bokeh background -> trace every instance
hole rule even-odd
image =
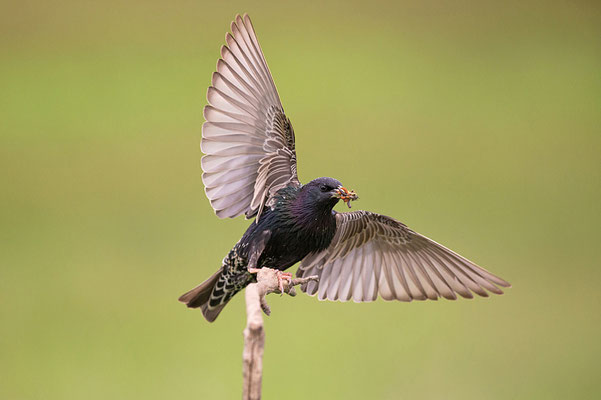
[[[376,1],[302,2],[8,1],[0,14],[0,178],[0,399],[229,399],[241,397],[242,332],[245,320],[242,295],[236,297],[212,326],[176,301],[178,296],[210,275],[245,229],[249,221],[216,219],[202,191],[199,143],[205,94],[230,22],[237,12],[250,13],[286,109],[295,127],[301,181],[329,174],[362,196],[356,207],[388,214],[483,265],[514,284],[504,296],[472,300],[405,303],[331,304],[302,295],[296,298],[269,296],[274,315],[266,320],[264,397],[268,399],[592,399],[601,397],[600,233],[601,217],[601,8],[596,1]]]

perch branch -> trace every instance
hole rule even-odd
[[[253,283],[247,286],[245,293],[247,319],[247,323],[244,333],[243,368],[243,400],[259,400],[261,397],[262,363],[265,335],[263,325],[263,319],[261,313],[261,309],[265,314],[270,315],[270,309],[264,297],[270,293],[281,293],[279,287],[279,283],[276,270],[267,268],[261,268],[257,274],[257,283]],[[317,275],[304,278],[294,278],[291,283],[284,281],[284,292],[294,297],[296,293],[294,286],[318,280]]]

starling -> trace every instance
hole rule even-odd
[[[319,275],[319,282],[310,281],[300,289],[321,299],[362,302],[376,300],[379,294],[384,300],[408,301],[444,298],[454,300],[459,296],[473,299],[473,293],[487,298],[488,293],[503,294],[499,287],[510,287],[509,283],[454,252],[409,228],[394,218],[366,211],[338,213],[332,209],[341,199],[349,206],[358,195],[346,189],[338,180],[327,177],[318,178],[304,185],[299,182],[297,173],[294,130],[284,112],[280,99],[249,17],[238,15],[232,23],[219,59],[207,94],[208,104],[204,109],[205,122],[202,128],[201,150],[205,154],[201,162],[206,195],[219,218],[233,218],[243,214],[247,219],[255,218],[242,237],[223,260],[221,268],[203,283],[181,296],[179,300],[191,308],[200,308],[208,322],[214,321],[231,298],[257,278],[254,273],[260,268],[271,268],[278,271],[280,279],[291,279],[292,274],[281,272],[301,261],[297,276]]]

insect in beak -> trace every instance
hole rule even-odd
[[[358,198],[357,194],[353,191],[349,191],[349,190],[342,186],[340,186],[334,190],[334,195],[332,196],[342,200],[346,203],[349,208],[351,208],[351,201],[357,200]]]

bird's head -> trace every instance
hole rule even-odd
[[[338,180],[327,177],[322,177],[314,180],[303,186],[302,189],[311,200],[312,202],[333,208],[339,200],[343,200],[348,205],[349,209],[351,206],[350,202],[359,198],[354,191],[350,191],[344,187],[342,185]]]

